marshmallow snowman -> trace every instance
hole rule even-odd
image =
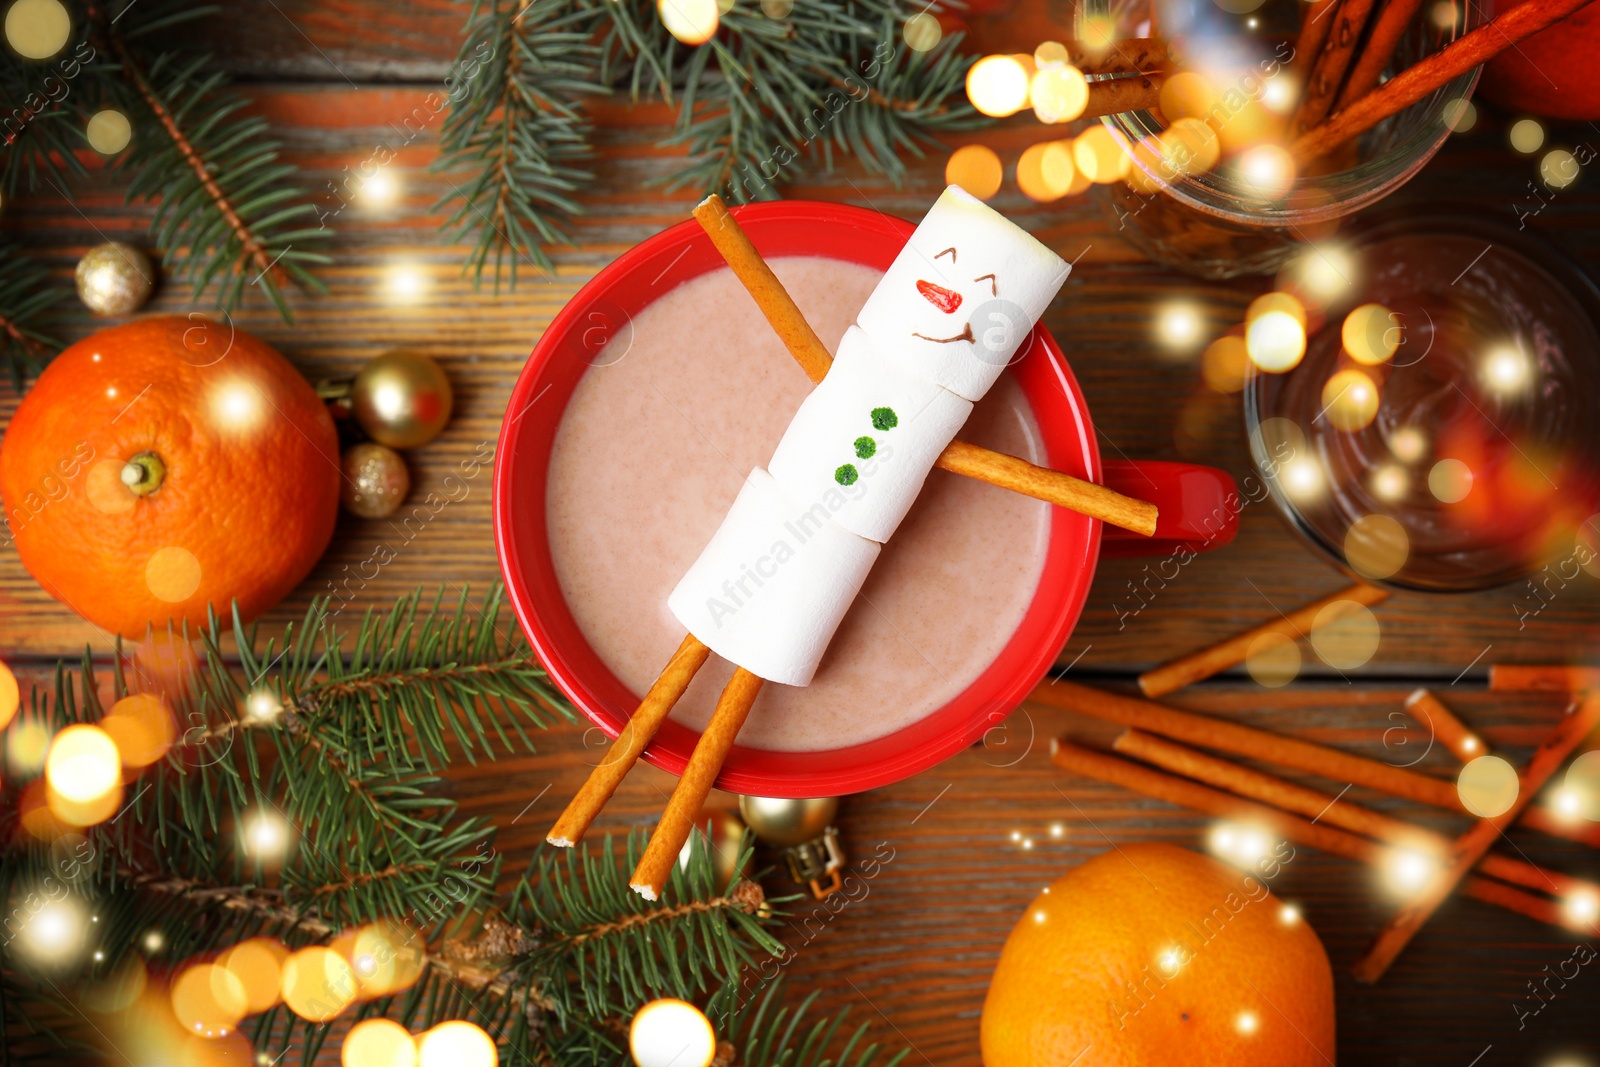
[[[752,472],[721,527],[669,597],[668,607],[688,631],[718,654],[770,682],[807,685],[878,554],[913,505],[932,467],[980,400],[1015,356],[1071,268],[1032,236],[956,186],[949,187],[925,216],[846,332],[829,372],[798,410],[766,469]]]

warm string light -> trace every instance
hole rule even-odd
[[[498,1067],[498,1051],[493,1040],[482,1028],[466,1021],[451,1021],[439,1025],[416,1038],[418,1067]],[[698,1067],[691,1058],[674,1061],[681,1067]]]
[[[1028,106],[1031,74],[1015,55],[991,55],[980,59],[969,68],[966,77],[966,89],[969,100],[975,109],[988,116],[998,118],[1008,117]]]
[[[683,44],[693,47],[703,44],[716,34],[719,26],[720,14],[716,0],[658,0],[657,9],[661,22],[671,35]]]
[[[21,913],[12,917],[21,919],[13,941],[18,955],[35,966],[47,969],[63,969],[80,961],[88,945],[90,923],[86,908],[77,896],[69,895],[46,901],[33,910],[17,909]]]
[[[716,1053],[716,1039],[709,1020],[697,1007],[682,1000],[663,998],[646,1003],[635,1015],[629,1028],[629,1048],[637,1067],[708,1067]],[[420,1067],[432,1067],[425,1063]]]

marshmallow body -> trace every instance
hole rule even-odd
[[[974,402],[982,398],[1014,356],[1069,274],[1070,266],[1032,236],[960,188],[952,185],[940,196],[866,302],[856,321],[877,347],[903,370]]]
[[[808,505],[821,504],[834,521],[852,533],[877,542],[887,542],[916,499],[933,464],[969,416],[972,403],[936,385],[915,377],[882,355],[859,327],[852,327],[845,333],[829,372],[798,409],[767,468],[788,496]]]
[[[822,505],[800,503],[783,491],[771,475],[758,467],[751,474],[712,539],[669,596],[668,608],[688,631],[722,657],[767,680],[792,685],[808,685],[836,629],[853,602],[882,546],[836,525]]]

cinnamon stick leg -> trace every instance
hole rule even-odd
[[[761,678],[741,667],[736,669],[720,698],[711,718],[676,786],[630,882],[632,888],[648,900],[657,900],[693,828],[694,823],[763,684]]]
[[[571,847],[578,842],[639,758],[709,655],[709,648],[692,635],[687,634],[599,765],[593,768],[588,778],[548,833],[547,842],[558,847]]]

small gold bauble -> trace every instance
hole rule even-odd
[[[451,417],[453,398],[449,380],[437,362],[427,356],[412,352],[394,351],[375,358],[360,371],[351,388],[351,398],[354,415],[361,428],[374,440],[391,448],[404,449],[422,446],[438,435]]]
[[[748,877],[748,868],[739,869],[737,865],[742,848],[746,827],[732,811],[703,809],[695,819],[694,828],[705,835],[709,830],[709,842],[713,852],[713,869],[718,887],[726,886],[734,880],[736,874],[740,877]],[[699,836],[693,834],[680,851],[679,866],[687,866],[692,848],[698,847]]]
[[[358,517],[371,519],[387,517],[395,512],[407,495],[410,484],[409,473],[404,460],[397,452],[380,444],[360,443],[345,450],[342,459],[344,477],[341,492],[341,499],[347,511]]]
[[[739,806],[742,819],[762,842],[778,848],[792,847],[821,837],[836,815],[838,808],[838,798],[787,799],[740,796]]]
[[[141,250],[122,242],[111,241],[93,247],[78,261],[75,277],[78,296],[94,315],[104,317],[129,314],[144,305],[153,291],[155,274],[150,260]]]

